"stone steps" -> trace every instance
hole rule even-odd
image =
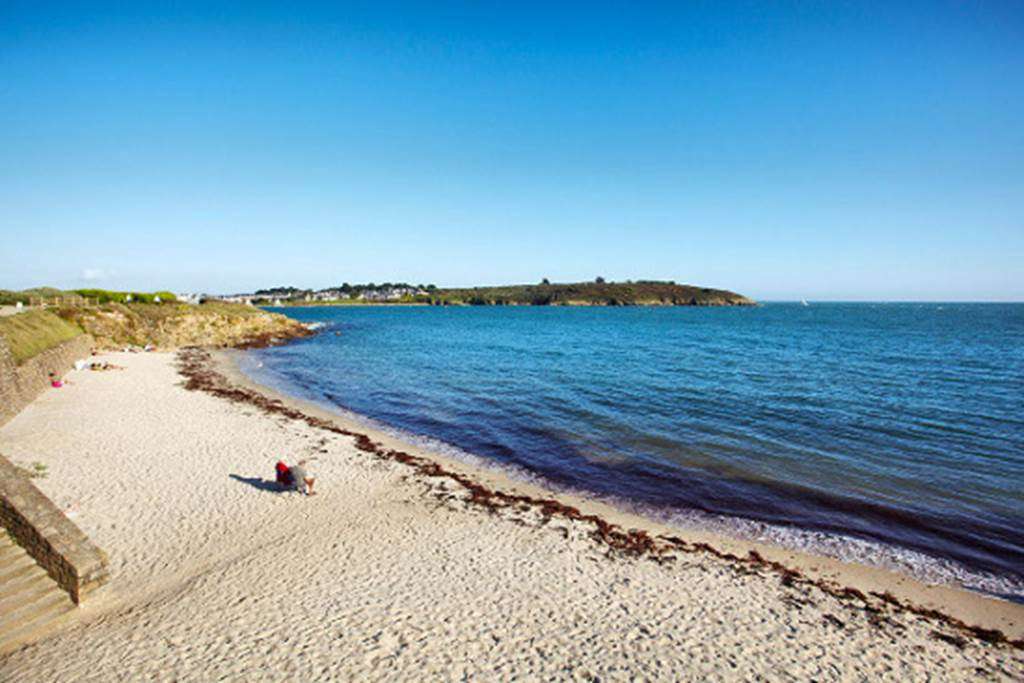
[[[45,634],[59,623],[62,617],[74,611],[75,606],[68,595],[35,561],[26,551],[16,544],[0,528],[0,654],[9,652],[21,645]]]

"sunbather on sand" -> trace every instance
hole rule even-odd
[[[60,388],[71,383],[70,381],[64,380],[56,375],[53,371],[49,373],[49,378],[52,388]]]
[[[90,370],[96,371],[117,370],[124,370],[123,366],[119,366],[111,363],[107,361],[101,362],[94,362],[90,364]]]

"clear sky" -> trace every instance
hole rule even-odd
[[[395,280],[458,285],[593,279],[659,278],[732,289],[758,298],[1024,300],[1024,2],[901,2],[443,3],[116,3],[5,2],[0,16],[0,287],[61,286],[231,292],[281,284],[321,287],[347,282]]]

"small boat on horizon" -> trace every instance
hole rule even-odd
[[[801,300],[801,305],[807,307],[805,306],[809,306],[809,303],[804,299]]]

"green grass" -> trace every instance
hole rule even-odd
[[[25,476],[31,479],[44,478],[48,477],[48,467],[46,464],[36,461],[27,466],[19,464],[14,465],[25,474]]]
[[[126,303],[130,295],[132,303],[155,303],[155,298],[159,297],[162,304],[178,302],[175,296],[171,291],[139,292],[116,291],[100,289],[83,289],[64,291],[50,287],[40,287],[20,291],[0,290],[0,305],[12,305],[18,302],[29,304],[31,300],[40,298],[51,299],[55,297],[72,297],[79,296],[89,299],[91,303]]]
[[[16,363],[20,364],[46,350],[83,334],[82,330],[77,326],[48,311],[34,310],[12,315],[0,317],[0,335],[8,345]]]

